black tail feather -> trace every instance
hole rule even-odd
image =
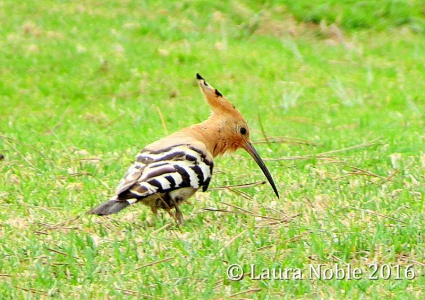
[[[91,210],[87,212],[88,214],[105,215],[114,214],[120,211],[130,205],[129,201],[123,200],[125,201],[119,201],[115,199],[110,199]]]

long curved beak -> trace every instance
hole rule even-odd
[[[276,187],[273,179],[269,171],[261,158],[256,150],[250,142],[246,142],[243,147],[252,157],[261,169],[263,173],[267,179],[273,189],[275,194],[279,199],[279,194]]]

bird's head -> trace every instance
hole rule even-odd
[[[250,140],[250,135],[249,128],[245,119],[237,109],[216,89],[210,85],[203,79],[201,75],[197,74],[196,77],[201,90],[205,97],[213,113],[208,121],[217,123],[217,127],[213,127],[219,132],[210,132],[219,138],[218,139],[213,148],[212,153],[215,156],[223,153],[227,151],[234,151],[240,148],[245,149],[255,161],[261,169],[274,191],[277,197],[279,196],[276,186],[270,173],[256,150],[253,146]]]

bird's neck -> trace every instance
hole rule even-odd
[[[227,150],[232,150],[227,139],[225,138],[224,133],[224,128],[225,124],[223,121],[217,120],[215,118],[211,118],[199,124],[193,125],[183,130],[197,140],[201,142],[206,146],[207,150],[211,153],[213,157],[224,154]]]

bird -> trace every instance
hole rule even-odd
[[[179,224],[184,224],[184,218],[179,206],[199,190],[207,191],[213,173],[214,163],[214,158],[227,152],[233,152],[240,148],[246,150],[259,166],[278,199],[279,194],[273,179],[264,162],[250,141],[250,132],[246,120],[233,104],[216,89],[206,82],[198,72],[196,78],[201,91],[211,110],[211,114],[209,118],[202,122],[177,131],[144,147],[136,156],[135,160],[119,183],[112,198],[89,211],[87,213],[103,216],[117,213],[132,204],[140,202],[151,208],[152,212],[156,216],[159,208],[169,212]],[[175,215],[171,212],[174,207]]]

